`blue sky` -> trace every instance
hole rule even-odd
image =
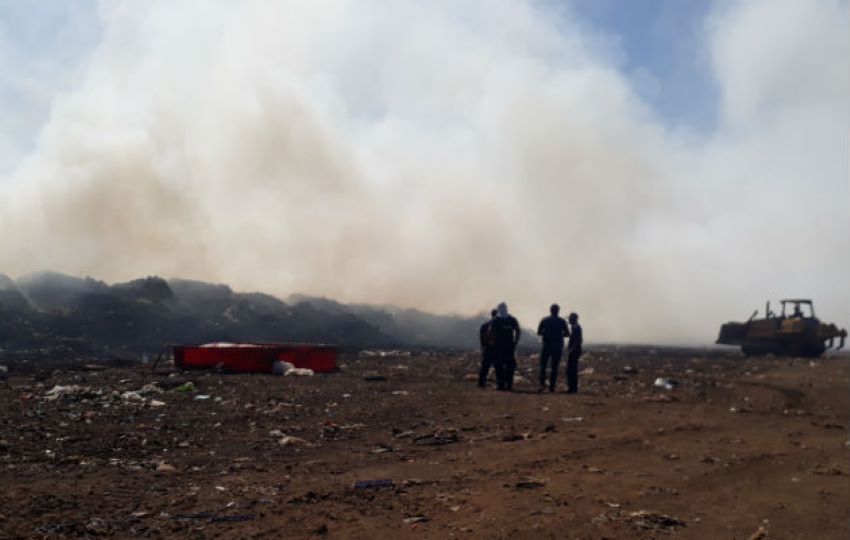
[[[705,19],[712,6],[711,2],[699,0],[644,0],[636,1],[614,0],[570,0],[569,4],[576,14],[592,26],[613,36],[622,49],[623,59],[622,69],[633,81],[639,93],[661,116],[670,125],[683,125],[703,131],[711,128],[715,121],[717,97],[716,83],[713,77],[705,45]]]

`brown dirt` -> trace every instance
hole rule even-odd
[[[592,350],[581,364],[594,372],[582,376],[581,395],[536,394],[532,382],[519,382],[514,394],[479,389],[463,376],[476,371],[476,355],[423,353],[343,357],[341,373],[309,378],[207,373],[154,373],[141,369],[111,369],[99,372],[57,372],[45,378],[14,375],[0,385],[0,537],[280,538],[287,537],[373,538],[388,534],[398,538],[846,538],[850,515],[848,469],[848,358],[836,357],[813,362],[801,359],[745,359],[733,354],[708,350]],[[356,480],[391,479],[393,487],[355,489]],[[523,358],[520,371],[526,381],[535,379],[536,359]],[[154,381],[158,388],[136,400],[120,396]],[[681,384],[673,391],[653,388],[655,377],[670,377]],[[50,401],[45,394],[56,385],[79,385]],[[192,380],[195,392],[177,393],[175,386]],[[386,376],[386,381],[364,381],[370,371]],[[625,364],[638,369],[637,375],[622,372]]]

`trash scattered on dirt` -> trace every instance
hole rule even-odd
[[[633,524],[642,528],[660,530],[678,527],[686,527],[685,522],[675,517],[655,512],[644,511],[640,511],[630,512],[627,516],[628,520]]]
[[[406,524],[412,524],[426,522],[430,520],[430,518],[426,516],[422,515],[420,516],[415,516],[406,518],[402,521]]]
[[[573,422],[583,422],[584,418],[585,417],[578,416],[576,417],[563,417],[562,416],[561,421],[570,423]]]
[[[366,480],[356,481],[353,485],[353,489],[370,489],[391,488],[395,486],[394,482],[390,479],[377,479],[373,480]]]
[[[173,391],[178,392],[193,392],[196,390],[195,386],[193,382],[189,381],[178,386],[173,389]]]
[[[176,468],[172,465],[165,463],[159,463],[156,468],[156,471],[161,472],[172,472],[176,471]]]
[[[672,390],[679,386],[677,382],[667,378],[660,377],[655,379],[653,386],[660,388],[663,388],[667,390]]]
[[[294,368],[289,370],[284,373],[285,376],[314,376],[314,371],[310,369],[306,368]]]
[[[761,540],[768,537],[768,530],[764,525],[760,525],[757,530],[750,535],[746,540]]]
[[[645,402],[670,403],[678,401],[677,397],[665,394],[654,394],[642,397],[641,400]]]
[[[459,442],[460,438],[456,428],[445,428],[444,429],[440,429],[431,434],[418,436],[413,439],[416,445],[429,445],[434,446],[454,443]]]
[[[198,512],[200,513],[188,514],[179,514],[170,516],[170,519],[178,521],[205,520],[209,521],[210,523],[241,522],[255,519],[255,516],[251,515],[218,515],[211,512]]]
[[[635,368],[631,366],[627,365],[622,368],[622,372],[628,374],[637,374],[640,372]]]
[[[302,438],[288,435],[285,435],[278,440],[278,444],[281,446],[303,446],[310,445],[308,441]]]
[[[289,370],[294,369],[294,365],[290,363],[286,362],[278,361],[274,361],[272,364],[272,373],[279,376],[283,375]]]
[[[529,479],[521,481],[515,483],[513,487],[520,489],[531,489],[540,488],[545,486],[547,482],[546,480],[538,479]]]

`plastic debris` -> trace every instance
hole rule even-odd
[[[667,390],[672,390],[679,386],[677,382],[667,378],[660,377],[656,378],[653,384],[654,386],[659,388],[663,388]]]
[[[310,369],[304,368],[294,368],[285,372],[284,376],[314,376],[314,371]]]
[[[520,481],[515,483],[513,487],[520,489],[532,489],[544,487],[546,484],[546,480],[528,479],[529,480]]]
[[[175,392],[192,392],[196,390],[196,388],[193,382],[189,381],[180,385],[175,388],[174,389]]]
[[[281,446],[301,446],[310,444],[305,439],[287,435],[285,435],[278,440],[278,444]]]
[[[373,480],[366,480],[356,481],[353,485],[353,489],[368,489],[391,488],[395,486],[394,482],[390,479],[377,479]]]

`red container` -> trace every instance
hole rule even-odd
[[[284,362],[288,362],[299,368],[307,368],[319,373],[333,372],[336,368],[337,352],[335,348],[326,346],[299,345],[284,349],[278,353],[277,359]]]
[[[289,362],[298,367],[311,369],[316,372],[325,373],[335,371],[337,352],[336,347],[325,345],[293,344],[249,344],[216,343],[197,346],[174,346],[173,350],[176,366],[182,369],[208,369],[220,366],[229,371],[269,373],[273,372],[273,363],[277,360]]]

